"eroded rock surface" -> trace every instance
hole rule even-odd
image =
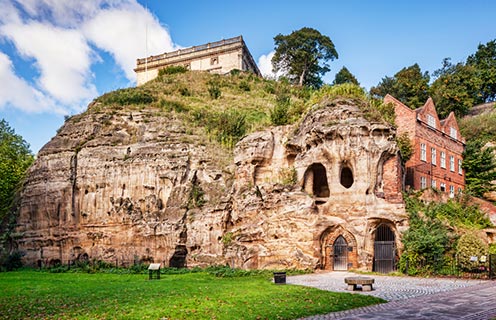
[[[400,232],[405,229],[407,219],[401,194],[401,172],[393,129],[386,124],[368,122],[351,100],[323,102],[298,125],[277,127],[248,135],[236,145],[234,155],[197,134],[169,114],[158,114],[150,109],[127,111],[92,111],[70,119],[42,150],[30,171],[24,188],[16,232],[18,248],[26,252],[25,260],[35,265],[36,261],[53,262],[89,258],[127,262],[135,260],[162,262],[167,266],[199,266],[222,264],[245,268],[352,268],[373,269],[374,245],[389,240],[393,260],[400,245]],[[337,258],[337,242],[346,244],[346,252]]]

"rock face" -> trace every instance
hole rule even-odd
[[[395,263],[400,247],[400,232],[406,228],[407,219],[401,194],[401,171],[393,129],[386,125],[367,121],[352,101],[343,100],[325,103],[308,114],[298,126],[278,127],[251,134],[239,142],[234,151],[234,164],[230,153],[201,137],[169,114],[158,115],[153,109],[98,111],[98,106],[90,106],[88,113],[70,119],[61,129],[57,136],[41,150],[24,186],[16,234],[18,248],[26,253],[26,262],[33,264],[63,262],[80,259],[99,259],[122,264],[138,260],[161,262],[168,266],[201,266],[226,263],[240,268],[319,268],[341,270],[356,268],[381,270]]]
[[[223,246],[219,240],[223,233],[223,219],[229,205],[228,193],[233,176],[224,170],[222,163],[229,161],[230,155],[220,150],[215,150],[201,137],[189,132],[180,120],[146,109],[141,111],[88,112],[68,121],[54,138],[41,150],[35,163],[31,168],[23,191],[17,230],[19,248],[26,252],[26,260],[33,264],[37,262],[52,263],[91,258],[126,264],[137,260],[144,261],[155,260],[171,266],[185,266],[189,264],[207,265],[213,262],[222,263]],[[91,106],[90,111],[99,107]]]
[[[374,269],[393,268],[400,246],[400,232],[406,228],[407,219],[401,194],[401,173],[393,129],[383,124],[371,123],[364,119],[358,108],[349,100],[324,103],[303,120],[295,134],[293,128],[281,127],[248,136],[239,143],[235,151],[236,175],[232,214],[228,222],[228,232],[231,243],[227,246],[226,257],[234,263],[236,267],[251,268],[321,268],[332,270],[346,270],[350,268]],[[384,253],[380,256],[373,254],[379,250]]]

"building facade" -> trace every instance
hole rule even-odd
[[[244,71],[250,71],[261,77],[260,72],[242,37],[242,36],[236,37],[215,42],[178,50],[144,58],[137,59],[137,66],[134,70],[137,76],[137,86],[141,85],[157,77],[159,70],[169,66],[183,66],[190,70],[203,71],[214,73],[224,74],[236,69]]]
[[[433,100],[429,98],[424,106],[413,110],[390,95],[387,95],[384,100],[387,103],[393,103],[395,107],[397,134],[407,133],[413,148],[413,156],[405,163],[406,171],[405,186],[417,190],[432,188],[448,193],[452,197],[463,191],[465,184],[464,171],[462,167],[463,161],[463,153],[465,146],[465,139],[461,136],[455,116],[452,111],[446,119],[440,120],[437,114]]]

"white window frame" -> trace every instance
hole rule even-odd
[[[455,187],[452,185],[450,185],[449,194],[449,195],[452,199],[455,195]]]
[[[446,168],[446,153],[443,151],[441,151],[440,160],[440,167],[442,168]]]
[[[458,159],[458,174],[462,175],[463,173],[462,164],[462,160],[460,159]]]
[[[431,163],[434,165],[438,165],[436,164],[437,162],[437,152],[435,148],[431,147]]]
[[[436,180],[432,179],[431,182],[431,188],[436,189],[437,187],[437,185]]]
[[[453,172],[455,171],[455,159],[453,155],[450,155],[449,160],[450,158],[450,171]]]
[[[421,143],[420,146],[420,160],[422,161],[426,161],[427,155],[426,157],[426,152],[427,148],[425,143]]]
[[[420,188],[422,189],[426,189],[427,187],[427,180],[425,176],[421,176],[420,179]]]
[[[457,138],[457,129],[453,127],[450,127],[450,137],[456,140]]]
[[[436,122],[434,116],[433,116],[430,114],[428,114],[427,117],[427,122],[428,126],[433,127],[431,128],[436,128]]]

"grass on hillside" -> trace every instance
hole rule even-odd
[[[229,278],[219,278],[205,272],[162,276],[160,280],[147,280],[148,275],[62,273],[58,274],[25,270],[16,272],[0,273],[0,312],[2,319],[167,319],[293,319],[306,316],[344,310],[384,302],[374,297],[356,294],[336,293],[294,285],[275,285],[265,277],[256,276]]]

